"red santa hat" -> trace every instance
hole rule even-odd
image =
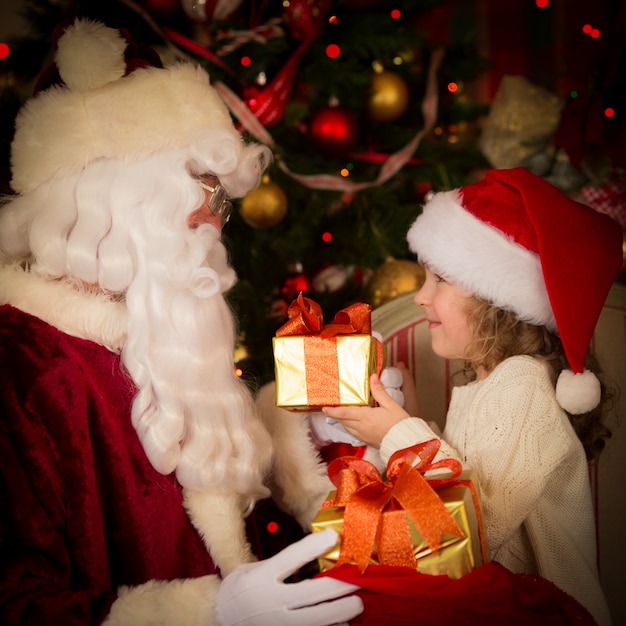
[[[408,243],[420,261],[437,273],[502,309],[512,311],[520,319],[559,334],[571,369],[562,373],[557,384],[557,400],[564,409],[573,414],[591,411],[600,401],[600,385],[595,375],[584,369],[585,359],[600,312],[623,259],[621,229],[615,221],[572,199],[543,179],[521,167],[507,170],[490,170],[482,181],[456,190],[438,193],[428,202],[408,233]]]
[[[19,193],[31,191],[47,180],[77,171],[97,158],[115,158],[125,161],[141,160],[156,152],[192,145],[200,133],[220,129],[221,144],[214,149],[226,151],[226,144],[239,144],[242,140],[232,121],[229,111],[209,81],[208,73],[193,63],[177,63],[163,69],[157,55],[130,42],[125,31],[110,28],[101,23],[85,19],[77,19],[57,30],[54,37],[56,47],[54,64],[46,70],[38,86],[39,92],[25,104],[16,118],[16,130],[11,148],[12,188]]]

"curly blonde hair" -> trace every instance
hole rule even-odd
[[[542,326],[538,326],[519,320],[513,312],[503,310],[480,298],[471,297],[468,313],[468,322],[474,331],[474,338],[468,347],[465,357],[464,372],[470,380],[476,378],[476,370],[481,367],[490,373],[502,360],[515,355],[528,355],[544,361],[548,364],[555,384],[561,371],[569,367],[560,338]],[[585,450],[588,460],[596,459],[603,450],[606,440],[611,437],[611,431],[604,423],[614,395],[604,378],[595,357],[589,352],[584,366],[597,375],[601,383],[601,400],[598,406],[590,412],[577,415],[567,413],[571,423]]]

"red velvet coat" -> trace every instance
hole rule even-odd
[[[119,585],[137,585],[153,579],[169,580],[215,573],[216,569],[200,537],[183,508],[181,488],[173,476],[162,476],[151,467],[130,420],[130,404],[136,389],[121,369],[120,357],[95,343],[66,335],[41,320],[7,305],[0,307],[0,624],[62,624],[66,626],[99,623],[108,613]]]

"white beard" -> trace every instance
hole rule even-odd
[[[151,464],[162,474],[175,472],[182,486],[201,491],[240,493],[244,507],[269,493],[263,483],[272,455],[271,439],[256,414],[251,392],[234,373],[235,321],[223,295],[237,279],[215,228],[207,224],[190,231],[186,217],[203,202],[204,193],[187,172],[187,154],[158,154],[142,163],[124,164],[108,160],[94,161],[80,174],[50,183],[12,203],[4,218],[11,226],[12,238],[0,241],[5,260],[30,262],[33,273],[102,289],[127,305],[127,339],[122,350],[122,361],[139,389],[133,405],[132,420]],[[14,228],[18,219],[25,223],[22,229]],[[16,232],[25,234],[16,240]]]
[[[125,294],[128,311],[128,337],[122,353],[123,362],[140,390],[133,404],[132,419],[147,455],[154,467],[165,474],[175,471],[182,486],[200,490],[226,490],[258,497],[267,493],[260,483],[270,457],[271,441],[256,416],[251,394],[235,373],[233,358],[235,339],[233,316],[222,294],[235,283],[235,272],[228,266],[227,253],[214,227],[205,224],[194,231],[160,219],[152,213],[147,224],[140,228],[127,227],[134,249],[135,275]]]

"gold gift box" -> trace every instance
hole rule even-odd
[[[436,492],[455,521],[463,532],[464,538],[443,535],[438,551],[434,554],[426,544],[408,516],[404,513],[408,522],[417,570],[421,573],[433,575],[446,575],[452,578],[458,579],[483,563],[483,550],[478,517],[471,490],[466,486],[440,487]],[[343,525],[343,508],[329,507],[320,509],[312,524],[312,532],[319,532],[330,527],[337,531],[339,539],[335,547],[317,559],[322,572],[335,566],[339,558]],[[380,564],[375,546],[370,558],[370,564]],[[463,472],[461,478],[467,479],[468,476],[475,476],[474,472]],[[334,491],[329,494],[327,500],[333,501],[335,495]],[[397,510],[390,513],[396,514]]]
[[[377,356],[375,341],[370,334],[350,334],[327,338],[316,336],[282,336],[273,338],[276,390],[276,405],[290,410],[299,411],[317,410],[323,406],[352,405],[367,405],[372,404],[369,381],[370,375],[376,370]],[[315,353],[324,355],[312,363],[305,358],[305,342],[314,348]],[[315,389],[322,390],[322,394],[307,388],[307,378],[315,377]],[[339,374],[338,380],[336,376],[337,370]]]

